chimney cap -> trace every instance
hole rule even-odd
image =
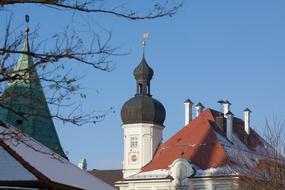
[[[226,102],[224,100],[220,100],[216,103],[223,104]]]
[[[229,111],[225,114],[228,115],[233,115],[231,116],[235,115],[230,111]]]
[[[249,113],[253,112],[248,108],[247,108],[243,110],[245,111],[243,112],[251,112]]]
[[[199,102],[194,106],[197,107],[203,107],[204,109],[204,107],[201,102]]]
[[[193,103],[189,98],[185,100],[184,103],[188,103],[193,104]]]
[[[222,103],[231,105],[231,103],[227,100],[226,100]]]

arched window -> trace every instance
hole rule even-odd
[[[142,94],[142,84],[139,84],[139,94]]]

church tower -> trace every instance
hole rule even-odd
[[[125,178],[140,171],[142,167],[149,163],[152,159],[155,152],[159,145],[162,141],[162,132],[164,127],[163,123],[164,123],[166,113],[163,105],[157,100],[153,98],[150,92],[150,83],[154,73],[153,71],[147,63],[144,54],[139,65],[135,68],[134,72],[134,76],[136,80],[137,86],[137,91],[134,97],[127,101],[123,106],[121,112],[121,116],[123,124],[122,127],[124,131],[124,150],[123,173],[124,178]]]
[[[29,29],[27,24],[26,32],[26,36],[24,44],[23,52],[20,56],[16,64],[13,72],[18,76],[15,80],[9,82],[6,89],[2,95],[2,101],[0,107],[0,119],[5,122],[9,123],[16,127],[25,133],[64,157],[67,158],[62,148],[50,113],[40,81],[39,77],[34,64],[32,57],[29,53],[30,53],[29,41]],[[26,21],[28,25],[29,18],[30,17],[26,16]]]

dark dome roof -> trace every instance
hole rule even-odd
[[[162,126],[164,122],[166,114],[165,108],[164,107],[159,101],[155,99],[150,96],[138,95],[136,95],[136,96],[127,101],[123,106],[121,112],[121,116],[123,123],[123,124],[144,123],[150,123],[157,124]]]
[[[152,79],[154,73],[152,69],[147,63],[144,56],[143,57],[139,65],[135,68],[134,73],[135,79],[138,80],[148,80],[148,81]]]

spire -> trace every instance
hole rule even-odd
[[[29,15],[25,15],[26,26],[25,33],[26,33],[25,40],[24,50],[22,50],[29,53],[30,52],[29,41],[29,30],[30,32],[29,25]]]
[[[145,39],[148,37],[148,33],[144,33],[143,38],[142,46],[143,48],[143,54],[142,59],[139,65],[135,68],[134,73],[135,78],[137,81],[137,95],[146,95],[150,96],[150,82],[152,78],[154,73],[152,69],[147,63],[145,57],[145,49],[146,43]]]
[[[25,15],[26,26],[25,33],[24,45],[22,51],[24,53],[21,53],[17,62],[14,68],[14,72],[13,73],[19,76],[19,80],[15,80],[11,82],[8,83],[8,87],[12,86],[13,85],[21,83],[23,85],[30,85],[31,81],[32,82],[37,85],[39,85],[38,75],[35,68],[33,61],[33,59],[30,53],[29,36],[29,30],[30,32],[29,25],[29,16],[27,15]]]
[[[14,69],[13,74],[19,76],[14,80],[9,82],[5,91],[4,92],[2,97],[4,106],[10,109],[6,109],[0,106],[0,120],[4,121],[11,124],[41,143],[59,154],[64,157],[66,157],[61,146],[50,112],[36,69],[33,62],[33,59],[30,53],[29,40],[29,29],[28,25],[29,21],[29,16],[26,15],[25,19],[26,21],[25,40],[24,42],[23,53],[21,53],[17,62]]]
[[[136,80],[137,86],[137,92],[134,97],[128,100],[123,106],[121,110],[121,117],[124,124],[145,123],[152,123],[162,126],[164,122],[166,113],[164,106],[157,100],[152,97],[150,93],[150,82],[153,76],[154,72],[151,67],[147,64],[143,50],[142,60],[136,68],[135,68],[133,73]],[[145,40],[148,36],[148,34],[144,34],[143,39],[142,46],[144,49],[146,44]]]

